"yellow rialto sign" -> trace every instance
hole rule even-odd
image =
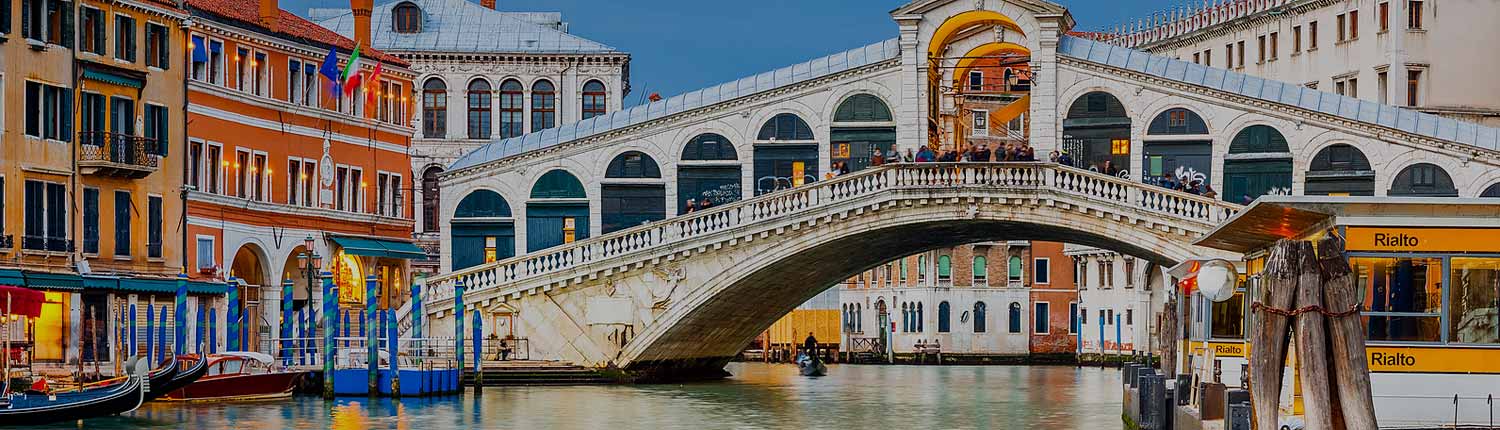
[[[1500,229],[1474,228],[1414,228],[1392,227],[1348,227],[1346,233],[1347,249],[1351,251],[1443,251],[1466,252],[1500,252]]]
[[[1406,373],[1500,373],[1500,349],[1488,348],[1399,347],[1369,346],[1365,349],[1369,360],[1370,371],[1375,372]]]
[[[1248,357],[1248,344],[1240,342],[1209,342],[1208,346],[1214,353],[1215,357]],[[1204,351],[1204,346],[1202,342],[1191,342],[1193,355],[1202,355]]]

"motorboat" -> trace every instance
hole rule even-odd
[[[799,368],[799,373],[803,376],[822,376],[826,375],[827,367],[816,355],[799,354],[796,363]]]
[[[208,362],[197,355],[184,355],[175,357],[177,370],[172,378],[164,383],[151,385],[147,400],[157,400],[169,393],[176,391],[191,384],[207,374],[208,368]]]
[[[86,385],[75,390],[63,392],[39,392],[33,391],[11,392],[7,381],[0,390],[0,425],[6,426],[21,425],[36,425],[114,415],[133,411],[145,401],[148,390],[148,379],[144,361],[135,361],[125,367],[138,369],[134,374]]]
[[[208,355],[205,359],[207,368],[206,374],[185,386],[168,393],[162,400],[179,401],[259,400],[290,397],[297,381],[302,377],[303,372],[287,371],[276,366],[274,358],[267,354],[255,352],[227,352]]]

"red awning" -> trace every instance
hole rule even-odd
[[[40,316],[42,306],[45,301],[44,292],[21,287],[0,285],[0,313],[7,313],[13,315],[20,315],[35,318]],[[8,300],[9,312],[5,309]]]

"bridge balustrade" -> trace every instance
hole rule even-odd
[[[902,163],[873,168],[836,178],[776,192],[612,233],[430,278],[423,288],[426,302],[439,304],[453,300],[454,284],[463,282],[468,292],[476,292],[502,288],[545,276],[566,279],[572,270],[620,256],[688,243],[694,239],[744,227],[893,190],[902,190],[967,188],[1062,192],[1092,201],[1127,207],[1197,224],[1207,229],[1235,214],[1241,207],[1235,204],[1057,164],[1040,162],[998,162],[994,163]],[[429,312],[443,312],[446,308],[426,307]]]

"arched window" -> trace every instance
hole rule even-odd
[[[907,262],[904,258],[899,261],[899,267],[900,281],[903,283],[909,282],[907,266]]]
[[[1394,196],[1441,197],[1457,197],[1458,193],[1453,181],[1447,172],[1439,166],[1428,163],[1418,163],[1405,168],[1397,174],[1387,195]]]
[[[1273,127],[1265,125],[1252,125],[1240,131],[1230,142],[1229,151],[1231,157],[1224,162],[1224,186],[1221,194],[1226,201],[1246,204],[1263,195],[1272,194],[1290,194],[1292,183],[1292,158],[1287,141],[1283,135]]]
[[[924,328],[923,326],[924,320],[923,304],[919,302],[916,305],[915,312],[915,316],[914,323],[916,332],[923,332]]]
[[[887,122],[892,121],[892,115],[888,107],[879,97],[869,94],[857,94],[850,97],[840,104],[834,115],[834,122]]]
[[[940,333],[946,333],[950,332],[950,305],[946,300],[939,303],[937,318],[938,318],[938,324],[937,331]]]
[[[848,304],[841,304],[841,327],[844,332],[848,332],[852,331],[850,324],[850,314],[851,310]]]
[[[947,255],[942,255],[937,258],[938,268],[938,279],[942,281],[951,279],[951,258]]]
[[[423,138],[444,138],[446,133],[446,121],[447,95],[445,82],[435,77],[427,80],[423,87]]]
[[[921,282],[926,280],[926,264],[925,255],[918,256],[918,266],[917,273],[918,281]]]
[[[713,133],[705,133],[694,137],[684,148],[681,158],[686,161],[702,161],[717,160],[732,161],[738,158],[734,147],[730,141],[721,135]]]
[[[855,303],[855,331],[863,333],[862,326],[862,308],[861,304]]]
[[[606,178],[661,178],[660,170],[656,162],[648,155],[638,151],[628,151],[614,158],[608,166],[606,172]]]
[[[986,332],[986,304],[982,301],[974,303],[973,333],[982,333]]]
[[[909,306],[909,303],[902,303],[902,317],[901,332],[910,332],[911,320],[911,314]]]
[[[1024,280],[1024,273],[1022,259],[1017,256],[1011,256],[1008,261],[1008,281],[1017,282]]]
[[[761,128],[757,136],[757,140],[766,141],[802,141],[813,140],[813,134],[808,124],[795,114],[789,113],[783,113],[775,116],[766,122]]]
[[[1184,108],[1172,108],[1158,115],[1149,125],[1147,134],[1154,135],[1188,135],[1207,134],[1208,130],[1205,122],[1199,115],[1192,111]]]
[[[491,105],[492,90],[489,82],[483,79],[476,79],[469,83],[467,95],[468,105],[468,139],[486,139],[490,137],[492,124]]]
[[[1334,144],[1324,148],[1315,155],[1306,174],[1304,195],[1335,195],[1374,196],[1375,173],[1366,156],[1356,147],[1346,144]]]
[[[556,100],[555,87],[550,81],[540,80],[533,84],[531,96],[531,131],[535,132],[556,127]]]
[[[1009,333],[1020,333],[1022,329],[1022,312],[1021,305],[1017,302],[1013,302],[1009,305],[1008,316],[1008,329]]]
[[[460,201],[453,214],[450,235],[452,266],[455,270],[492,262],[514,255],[514,232],[513,221],[505,218],[513,217],[511,208],[504,198],[494,191],[479,189],[471,192]]]
[[[421,31],[422,23],[420,9],[414,4],[410,2],[402,2],[394,7],[392,13],[392,30],[397,33],[416,33]]]
[[[443,169],[438,166],[432,166],[425,170],[422,177],[422,188],[423,222],[424,232],[436,232],[440,231],[440,226],[438,213],[440,206],[440,195],[439,180],[438,176],[442,173]]]
[[[973,257],[972,272],[972,279],[977,282],[981,282],[987,279],[987,262],[985,257],[981,255],[976,255]]]
[[[534,185],[531,191],[530,198],[535,199],[558,198],[581,199],[586,197],[583,185],[575,176],[563,170],[551,170],[541,176]]]
[[[1500,183],[1496,183],[1498,184],[1493,184],[1486,188],[1480,195],[1480,197],[1487,198],[1500,198]]]
[[[581,119],[587,119],[606,114],[607,108],[607,95],[604,84],[596,80],[590,80],[583,86],[582,95],[582,115]]]
[[[503,81],[500,87],[500,138],[517,137],[524,133],[524,96],[522,83],[513,79]]]
[[[504,198],[494,191],[480,189],[470,193],[461,200],[454,213],[454,218],[507,218],[512,216],[511,208]]]

